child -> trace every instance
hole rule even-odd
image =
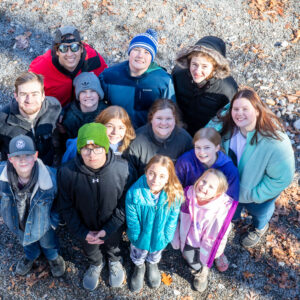
[[[110,147],[116,155],[122,155],[128,148],[131,142],[136,136],[128,114],[122,107],[118,106],[110,106],[105,109],[96,117],[95,122],[104,124],[107,129],[107,133],[110,143]],[[77,150],[77,139],[78,138],[67,140],[67,150],[63,157],[62,163],[67,161],[76,156]]]
[[[205,170],[212,168],[222,171],[226,177],[228,184],[227,194],[235,200],[238,201],[239,193],[239,174],[237,168],[232,161],[221,149],[221,135],[213,128],[202,128],[196,132],[193,139],[194,149],[190,150],[179,157],[175,164],[176,173],[183,187],[184,188],[194,184],[197,179],[202,175]]]
[[[230,222],[235,211],[238,202],[234,200],[225,194],[228,187],[225,175],[220,171],[215,169],[208,169],[193,185],[184,189],[186,201],[181,208],[180,219],[172,244],[175,249],[181,249],[183,256],[193,271],[194,277],[193,285],[196,290],[202,292],[206,289],[208,281],[207,279],[209,270],[215,260],[216,267],[222,272],[227,270],[228,266],[228,261],[223,253],[226,245],[228,235],[230,231]]]
[[[161,277],[157,265],[161,258],[162,251],[173,238],[176,228],[181,203],[183,199],[183,191],[180,183],[175,173],[175,169],[172,161],[168,156],[156,155],[149,162],[146,167],[146,172],[129,190],[126,197],[126,206],[127,234],[131,243],[130,250],[130,256],[135,266],[134,272],[131,278],[131,287],[133,291],[137,292],[142,289],[146,268],[144,262],[147,262],[147,278],[151,288],[159,288],[161,281]]]
[[[31,270],[33,263],[40,255],[42,251],[49,262],[51,271],[54,277],[59,277],[63,275],[65,271],[65,263],[62,257],[58,253],[58,240],[52,227],[56,227],[58,218],[51,211],[51,207],[57,191],[56,176],[54,169],[48,167],[43,164],[41,160],[37,158],[38,154],[31,138],[23,135],[20,135],[13,138],[9,144],[9,153],[7,162],[2,162],[0,166],[0,186],[1,214],[5,222],[12,232],[16,234],[24,248],[25,256],[18,263],[16,267],[16,273],[19,275],[25,275]]]

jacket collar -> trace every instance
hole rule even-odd
[[[146,126],[147,126],[147,130],[148,134],[149,135],[152,142],[157,145],[162,147],[164,146],[173,140],[176,135],[178,130],[178,126],[176,124],[171,134],[167,139],[163,140],[159,140],[156,138],[152,128],[152,126],[149,122]]]
[[[37,161],[39,170],[37,184],[35,188],[34,189],[35,192],[36,188],[37,187],[38,187],[43,190],[48,190],[52,188],[53,187],[53,183],[49,172],[47,168],[42,162],[39,158]],[[7,167],[7,165],[6,164],[0,176],[0,181],[7,182],[8,182]]]

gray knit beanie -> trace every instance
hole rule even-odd
[[[73,82],[74,88],[75,86],[75,91],[76,99],[79,99],[79,95],[82,91],[90,89],[95,91],[98,93],[100,100],[104,98],[104,93],[101,87],[100,82],[98,78],[94,73],[90,72],[82,72],[81,74],[76,77],[75,78]]]

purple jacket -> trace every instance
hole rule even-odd
[[[181,155],[177,160],[175,167],[177,175],[180,181],[184,188],[188,186],[193,185],[198,178],[207,170],[207,167],[199,161],[200,160],[196,157],[194,149],[193,149]],[[227,195],[231,197],[237,202],[239,198],[239,173],[237,168],[229,157],[221,151],[217,152],[218,157],[216,161],[210,168],[218,169],[223,172],[226,177],[228,182],[228,186]]]
[[[219,207],[218,212],[213,219],[210,220],[211,226],[207,226],[211,229],[199,232],[199,235],[202,236],[199,254],[201,263],[210,268],[214,262],[215,256],[222,240],[229,226],[236,209],[238,202],[229,197],[225,194],[222,194],[218,199],[218,203],[223,203]],[[185,187],[185,197],[186,201],[182,204],[179,220],[172,243],[173,248],[183,251],[191,226],[198,227],[195,225],[194,214],[195,199],[193,186]],[[213,203],[209,203],[209,205],[213,205]]]

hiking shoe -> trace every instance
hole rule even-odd
[[[214,260],[217,269],[221,272],[225,272],[228,268],[229,266],[229,262],[227,258],[224,254],[224,252],[222,255],[215,259],[215,262]]]
[[[131,279],[130,284],[131,282],[131,290],[134,292],[139,292],[143,287],[145,273],[146,269],[145,264],[141,264],[143,265],[135,265],[135,268],[132,276]]]
[[[193,286],[197,291],[202,292],[206,290],[208,283],[208,278],[209,268],[204,266],[201,271],[198,272],[194,274]]]
[[[96,289],[98,285],[99,281],[99,277],[102,269],[104,265],[104,263],[103,262],[100,266],[90,265],[88,269],[84,275],[83,280],[83,287],[87,290],[92,291]]]
[[[27,259],[25,256],[18,261],[16,268],[16,273],[19,275],[23,276],[27,274],[32,268],[34,262],[35,261]]]
[[[65,262],[63,258],[62,258],[59,254],[57,258],[53,260],[49,260],[50,269],[53,276],[54,277],[59,277],[63,275],[65,271]]]
[[[125,277],[125,273],[122,265],[120,261],[110,261],[110,259],[108,264],[109,270],[109,283],[111,287],[121,287],[124,281]]]
[[[157,288],[160,286],[161,282],[161,275],[158,268],[158,264],[152,264],[147,262],[147,279],[150,287],[153,288]]]
[[[249,248],[254,246],[258,243],[261,238],[267,231],[269,227],[269,223],[267,223],[264,228],[259,230],[260,229],[253,228],[255,229],[251,231],[246,234],[241,240],[241,245],[246,248]]]

